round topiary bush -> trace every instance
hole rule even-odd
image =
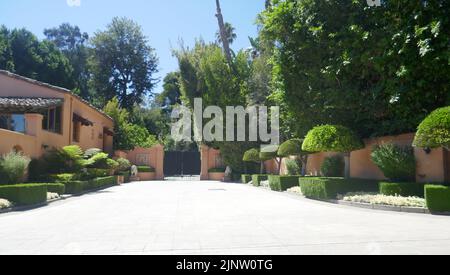
[[[243,161],[248,162],[260,162],[260,153],[258,149],[251,149],[246,152],[245,152],[243,157]]]
[[[448,107],[441,108],[435,111],[426,118],[420,125],[414,141],[414,146],[424,148],[435,148],[444,147],[448,149],[450,148],[450,106]]]
[[[296,156],[301,155],[305,152],[302,150],[303,140],[301,139],[292,139],[287,141],[280,145],[278,152],[278,156],[283,157]]]
[[[279,146],[272,145],[270,146],[265,146],[261,151],[259,155],[259,156],[262,161],[266,161],[270,160],[275,159],[278,157],[279,157],[278,152]]]
[[[345,164],[344,160],[342,156],[332,156],[334,157],[330,157],[326,158],[321,167],[321,171],[323,176],[328,177],[342,177],[344,176],[345,168]]]
[[[364,145],[362,141],[354,132],[347,128],[343,126],[337,125],[324,125],[322,126],[318,126],[312,129],[307,135],[303,143],[302,147],[303,151],[312,152],[335,152],[346,153],[364,148]]]

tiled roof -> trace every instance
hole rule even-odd
[[[51,89],[58,92],[69,94],[81,101],[83,103],[87,105],[109,119],[112,120],[112,118],[101,110],[92,105],[91,103],[77,95],[72,93],[71,91],[65,88],[60,87],[56,86],[46,83],[22,76],[4,70],[0,70],[0,75],[4,75],[8,77],[16,79],[27,82],[31,84],[37,85],[43,87]]]
[[[34,112],[42,110],[50,107],[54,107],[62,105],[64,101],[63,99],[53,98],[34,98],[4,97],[0,97],[0,112]]]

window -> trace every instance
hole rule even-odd
[[[80,122],[74,122],[73,125],[73,141],[78,143],[80,142],[80,138],[81,124]]]
[[[23,133],[25,133],[25,116],[22,114],[0,114],[0,128],[12,131]]]
[[[43,123],[42,128],[47,131],[57,133],[61,133],[62,131],[62,107],[55,107],[47,110],[43,113],[44,118],[43,119]]]

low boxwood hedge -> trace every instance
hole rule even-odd
[[[425,196],[428,209],[432,212],[450,212],[450,187],[446,186],[436,185],[426,185],[425,188]]]
[[[210,173],[225,173],[225,170],[227,169],[223,168],[212,168],[207,171]]]
[[[380,194],[388,196],[392,196],[413,197],[417,197],[424,198],[425,194],[424,188],[426,184],[420,183],[410,183],[404,182],[400,183],[386,182],[380,182],[379,185]]]
[[[152,167],[146,166],[138,166],[137,169],[138,167],[138,172],[141,173],[154,173],[155,171],[156,170]]]
[[[300,176],[280,176],[272,175],[270,176],[269,177],[269,182],[271,190],[276,191],[286,191],[291,188],[299,186],[299,180]]]
[[[43,203],[47,201],[47,184],[19,184],[18,185],[14,185],[0,186],[0,197],[8,200],[13,202],[18,205],[31,205],[36,204]]]
[[[75,195],[76,194],[82,193],[84,191],[84,187],[87,183],[88,185],[88,181],[72,181],[70,182],[66,182],[62,183],[65,185],[65,194]]]
[[[51,193],[58,193],[56,194],[61,195],[65,194],[65,189],[66,189],[64,184],[60,183],[53,183],[51,184],[47,184],[47,191]]]
[[[85,191],[102,188],[108,186],[115,185],[117,184],[117,180],[115,176],[111,176],[109,177],[97,178],[92,180],[88,182],[84,185],[84,189]]]
[[[241,181],[243,184],[247,184],[251,182],[252,180],[252,175],[248,175],[246,174],[241,176]]]
[[[325,199],[336,199],[339,194],[343,195],[347,193],[354,192],[378,192],[378,182],[369,180],[359,179],[330,178],[303,177],[299,179],[302,192],[308,198],[324,200]]]
[[[261,186],[261,182],[263,181],[267,181],[269,178],[269,176],[267,175],[253,175],[252,178],[253,184],[255,187],[259,187]]]

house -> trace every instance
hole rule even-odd
[[[102,149],[106,152],[113,154],[113,132],[114,122],[110,117],[67,89],[57,87],[5,71],[0,71],[0,154],[4,154],[13,150],[20,151],[33,158],[41,157],[48,149],[59,148],[69,145],[79,145],[82,149],[97,148]]]

